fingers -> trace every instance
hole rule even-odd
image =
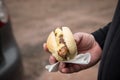
[[[62,62],[60,62],[59,69],[60,72],[65,73],[70,73],[77,72],[81,69],[80,68],[79,66],[74,64],[75,65],[71,64],[66,64]],[[50,55],[49,59],[49,63],[52,64],[56,63],[57,61],[54,56]],[[48,52],[50,53],[47,47],[46,43],[43,44],[43,49]]]
[[[48,52],[49,52],[48,47],[47,49],[47,44],[45,42],[43,45],[43,49]]]
[[[57,62],[57,61],[54,56],[51,55],[49,58],[50,65],[51,64],[53,64]]]
[[[83,69],[79,66],[81,65],[75,64],[66,63],[68,64],[61,62],[60,61],[59,70],[61,73],[70,73],[77,72],[81,70]],[[57,60],[52,56],[50,56],[49,60],[50,64],[53,64],[57,62]]]
[[[77,72],[81,70],[82,70],[81,66],[77,64],[70,64],[60,63],[59,70],[60,72],[65,73],[72,73]]]

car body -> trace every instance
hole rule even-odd
[[[8,11],[3,1],[4,0],[0,0],[0,80],[22,80],[23,70],[22,62],[21,60],[20,51],[15,39],[13,33],[10,20],[10,16],[7,11]]]

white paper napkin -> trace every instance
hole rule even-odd
[[[88,64],[90,62],[91,58],[91,56],[89,52],[88,53],[82,54],[77,55],[75,58],[68,61],[63,61],[61,62],[67,63],[80,64]],[[57,62],[57,63],[50,65],[46,65],[45,68],[50,72],[54,72],[58,71],[58,67],[60,62]]]

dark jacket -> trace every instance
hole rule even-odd
[[[100,45],[103,50],[102,55],[102,56],[99,69],[98,76],[98,80],[120,80],[120,1],[118,1],[118,4],[113,18],[111,23],[110,23],[106,26],[104,28],[100,29],[97,31],[91,34],[95,35],[94,36],[96,40]]]

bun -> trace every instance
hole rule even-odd
[[[69,60],[74,58],[77,53],[77,48],[76,43],[74,39],[73,35],[71,31],[68,27],[61,27],[61,30],[60,28],[56,28],[54,32],[53,30],[49,35],[47,41],[47,45],[48,49],[52,54],[58,61],[64,61]]]

